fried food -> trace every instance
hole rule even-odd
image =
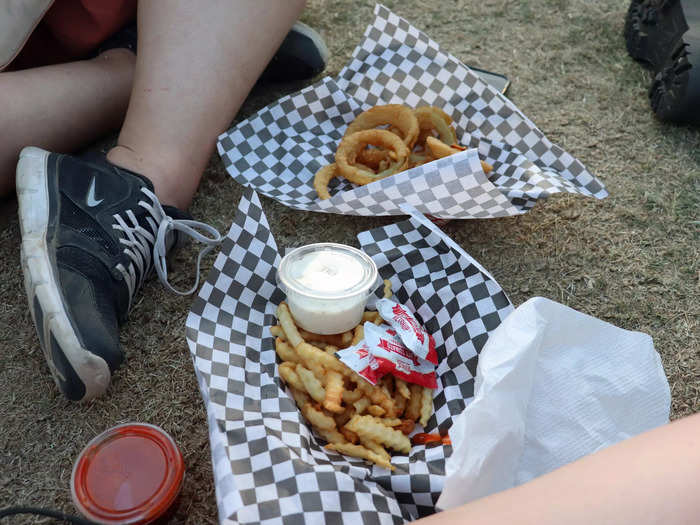
[[[382,320],[378,312],[374,311],[366,311],[363,315],[362,321],[363,323],[367,321],[377,324],[381,324]]]
[[[275,349],[277,354],[283,362],[284,361],[294,363],[300,363],[301,361],[294,349],[289,346],[286,341],[279,337],[275,338]]]
[[[344,427],[340,429],[343,436],[344,436],[347,441],[353,444],[357,444],[359,441],[359,436],[355,433],[347,428],[348,427]]]
[[[396,412],[396,417],[402,417],[404,414],[406,406],[407,406],[408,400],[397,392],[394,396],[394,401]]]
[[[313,400],[319,403],[324,403],[326,396],[326,392],[320,380],[308,369],[301,365],[297,365],[296,372],[300,380],[303,384],[303,388],[307,391]]]
[[[294,388],[290,385],[290,389],[293,397],[298,407],[302,407],[310,402],[310,398],[306,392],[298,389]]]
[[[317,433],[330,444],[343,444],[348,442],[342,433],[335,429],[324,429],[316,428]]]
[[[384,445],[400,452],[409,453],[411,447],[410,440],[401,432],[390,427],[384,425],[374,417],[370,416],[355,415],[345,426],[357,434],[362,438],[373,441]]]
[[[427,148],[436,159],[443,158],[465,150],[463,147],[454,145],[450,146],[439,140],[433,137],[427,137],[426,142]],[[480,160],[483,171],[486,174],[490,173],[493,169],[492,165]]]
[[[356,184],[363,185],[371,183],[404,170],[408,164],[409,149],[401,138],[387,130],[375,129],[367,129],[346,135],[341,142],[335,156],[336,168],[343,177]],[[388,167],[378,173],[369,170],[366,166],[362,167],[358,166],[358,153],[370,145],[380,147],[388,150],[388,154],[391,161]]]
[[[357,116],[348,126],[336,152],[335,162],[319,169],[314,177],[314,188],[322,201],[331,197],[327,186],[333,178],[341,176],[358,185],[364,185],[466,149],[458,144],[452,118],[440,108],[433,106],[425,106],[414,109],[398,104],[388,104],[375,106]],[[493,168],[482,160],[482,167],[485,173],[489,173]],[[440,142],[431,147],[430,139]],[[399,141],[403,143],[404,149],[398,146]]]
[[[353,406],[357,414],[361,414],[365,412],[369,407],[371,405],[371,401],[366,397],[362,397],[362,398],[358,400],[353,403]]]
[[[344,386],[343,383],[343,377],[340,373],[331,370],[326,373],[326,380],[325,397],[323,401],[323,405],[326,410],[336,413],[342,413],[345,409],[341,406],[343,395]]]
[[[386,279],[385,278],[383,282],[384,284],[383,295],[385,299],[390,299],[392,295],[392,284],[390,280]]]
[[[399,378],[395,378],[395,384],[397,392],[403,397],[408,400],[411,396],[410,390],[407,383],[403,380]]]
[[[432,414],[433,410],[432,394],[433,394],[432,390],[424,387],[423,388],[421,395],[420,419],[419,421],[421,425],[425,427],[427,424],[428,420]]]
[[[280,375],[287,385],[301,392],[306,392],[305,386],[301,380],[296,372],[296,364],[288,362],[283,362],[279,367],[279,373]]]
[[[395,417],[396,414],[394,402],[379,386],[370,384],[369,382],[362,380],[357,383],[358,387],[373,404],[382,408],[387,417]]]
[[[335,420],[332,417],[325,414],[320,410],[316,408],[311,403],[307,403],[301,407],[302,414],[311,424],[313,426],[323,430],[336,430]]]
[[[353,330],[338,334],[317,334],[309,332],[303,329],[299,328],[298,331],[301,337],[306,341],[311,341],[319,343],[323,343],[324,347],[328,344],[342,348],[349,346],[353,338]]]
[[[376,405],[371,405],[367,408],[367,412],[373,416],[380,417],[386,414],[386,410],[380,406]]]
[[[333,355],[338,349],[330,341],[347,346],[363,334],[362,324],[351,331],[333,336],[323,336],[300,329],[295,323],[285,303],[281,303],[277,310],[279,325],[272,327],[269,332],[275,336],[275,350],[280,359],[279,374],[288,387],[302,414],[320,437],[328,442],[327,448],[344,454],[362,458],[384,468],[393,469],[388,448],[404,453],[409,453],[411,444],[408,438],[419,418],[429,418],[432,413],[432,394],[424,392],[423,387],[405,382],[392,376],[386,376],[374,386]],[[376,312],[365,312],[365,316],[370,322],[382,321]],[[391,295],[391,283],[385,280],[385,295]],[[410,415],[409,405],[415,405]]]
[[[428,151],[431,153],[434,158],[438,159],[446,157],[454,154],[464,150],[453,147],[434,137],[428,136],[425,143]]]
[[[299,333],[286,303],[282,302],[278,307],[277,312],[277,317],[286,337],[287,341],[295,348],[304,341]]]
[[[406,106],[399,104],[389,104],[385,105],[376,106],[358,115],[346,130],[345,137],[359,131],[368,130],[387,125],[397,131],[404,143],[409,149],[413,147],[418,136],[419,130],[419,124],[416,116],[412,110]]]
[[[415,421],[408,419],[404,419],[398,429],[399,430],[406,435],[409,435],[414,430],[415,426]]]
[[[327,165],[318,170],[314,177],[314,187],[318,194],[321,200],[330,199],[330,194],[328,190],[328,183],[334,178],[338,176],[335,163]]]
[[[273,336],[277,338],[281,338],[282,340],[286,341],[286,337],[282,328],[280,325],[270,326],[270,332]]]
[[[442,109],[431,106],[425,106],[414,109],[414,113],[418,121],[419,127],[419,134],[415,146],[425,151],[427,137],[432,136],[449,145],[456,144],[457,140],[455,129],[451,126],[452,122],[451,117],[445,113]]]
[[[305,342],[301,342],[295,349],[298,354],[304,362],[312,367],[315,362],[327,370],[334,370],[344,375],[351,375],[355,373],[348,368],[348,367],[332,355],[316,347]]]
[[[346,405],[350,405],[358,401],[363,398],[363,392],[356,388],[353,390],[344,390],[342,395],[343,401]]]
[[[390,462],[391,457],[387,450],[380,444],[371,440],[367,439],[360,439],[361,444],[366,448],[383,458],[386,462]]]
[[[416,420],[420,419],[420,413],[422,402],[422,388],[420,385],[410,384],[410,390],[411,396],[405,411],[405,417],[409,419]]]
[[[330,443],[326,448],[337,452],[355,457],[362,458],[372,462],[378,465],[393,471],[395,468],[386,458],[360,445],[335,443]]]
[[[356,328],[355,326],[353,338],[351,342],[351,346],[354,346],[361,342],[364,338],[364,329],[363,325],[358,325]]]

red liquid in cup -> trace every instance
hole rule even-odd
[[[130,423],[109,429],[92,440],[79,455],[74,465],[71,482],[73,502],[83,515],[92,520],[107,524],[147,524],[169,515],[174,509],[184,478],[184,461],[176,444],[166,432],[152,424]]]

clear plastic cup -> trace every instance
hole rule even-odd
[[[296,323],[305,330],[319,334],[338,334],[353,328],[360,323],[369,295],[378,282],[378,271],[376,265],[369,256],[360,250],[347,245],[332,243],[316,243],[296,248],[283,257],[277,273],[278,283],[287,296],[287,304]]]

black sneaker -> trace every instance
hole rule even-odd
[[[329,54],[327,47],[320,34],[304,23],[296,22],[261,76],[260,81],[267,82],[293,81],[310,79],[325,69]]]
[[[118,327],[125,321],[134,296],[155,265],[161,279],[167,283],[165,253],[188,234],[208,244],[203,252],[211,250],[221,240],[218,232],[209,226],[189,220],[187,214],[173,207],[160,205],[147,178],[112,165],[102,158],[88,159],[52,153],[30,146],[20,153],[16,179],[22,240],[21,261],[28,301],[41,346],[51,372],[61,392],[72,401],[89,399],[106,392],[112,374],[124,357],[119,345]],[[210,239],[192,228],[198,228],[211,234]]]

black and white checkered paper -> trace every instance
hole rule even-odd
[[[394,472],[323,449],[326,443],[312,432],[279,378],[277,359],[269,326],[276,324],[275,309],[284,296],[275,281],[280,255],[255,190],[247,187],[227,237],[209,275],[191,309],[187,321],[187,337],[202,395],[207,409],[220,523],[300,524],[305,523],[401,523],[432,513],[443,486],[445,460],[452,448],[444,446],[413,446],[410,455],[393,455]],[[438,387],[434,395],[434,413],[424,431],[446,431],[472,397],[478,354],[491,333],[513,309],[512,305],[492,276],[419,212],[405,209],[410,219],[359,234],[360,247],[375,260],[382,277],[392,280],[395,299],[410,308],[435,338],[439,358]]]
[[[511,101],[484,82],[466,66],[405,20],[378,4],[375,10],[376,18],[366,31],[350,62],[335,79],[329,77],[295,94],[284,97],[219,136],[218,149],[227,170],[236,181],[293,208],[321,212],[357,215],[400,215],[402,206],[411,205],[421,212],[440,218],[488,218],[515,215],[528,211],[540,199],[562,191],[600,198],[608,196],[604,186],[577,159],[550,141]],[[359,188],[342,178],[332,179],[329,188],[332,198],[320,201],[313,187],[313,175],[324,165],[334,162],[335,152],[348,124],[361,112],[373,106],[388,103],[400,103],[412,107],[432,105],[442,108],[453,117],[459,142],[471,149]],[[487,177],[482,170],[478,155],[495,168]]]

